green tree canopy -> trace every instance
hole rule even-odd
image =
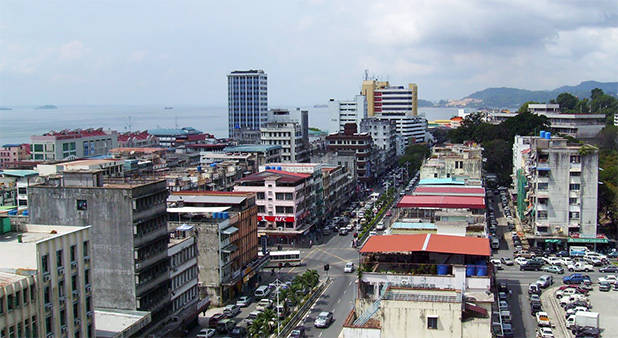
[[[561,110],[564,111],[574,110],[576,107],[578,102],[578,98],[573,95],[569,93],[562,93],[557,96],[556,101],[560,106]]]

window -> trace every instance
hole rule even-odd
[[[58,284],[58,291],[59,297],[63,297],[65,293],[64,289],[64,281],[59,281]]]
[[[438,318],[436,317],[428,317],[427,320],[427,329],[437,329],[438,327]]]
[[[62,250],[57,250],[56,255],[56,263],[58,267],[59,267],[63,266],[63,250],[61,249]]]
[[[581,176],[581,172],[572,172],[570,173],[571,177],[579,177]]]
[[[581,163],[581,157],[578,155],[574,155],[570,156],[570,163],[575,163],[573,164]]]
[[[538,183],[537,186],[538,190],[543,191],[547,191],[548,187],[548,183]]]
[[[265,207],[263,206],[258,206],[258,213],[265,213]]]
[[[46,331],[48,334],[53,333],[53,323],[52,318],[51,316],[47,316],[45,320],[45,325]]]
[[[34,144],[34,146],[33,144],[34,152],[43,152],[43,144]]]
[[[84,241],[83,244],[83,255],[86,256],[84,257],[89,256],[89,250],[88,245],[89,247],[89,241]]]
[[[50,291],[50,287],[48,286],[47,285],[44,289],[44,302],[45,304],[50,303],[50,297],[51,299]]]
[[[87,210],[87,201],[85,200],[77,200],[76,202],[76,206],[77,210]]]
[[[538,211],[537,215],[537,219],[547,219],[548,215],[547,211],[543,210],[539,210],[541,211]]]
[[[569,203],[570,205],[574,205],[577,204],[577,198],[569,198]]]
[[[42,263],[42,267],[43,273],[45,273],[49,272],[49,260],[48,255],[43,255],[41,258]]]
[[[70,248],[70,258],[71,262],[74,262],[76,259],[76,246],[74,245],[73,244]]]
[[[18,194],[23,195],[27,194],[27,189],[25,187],[21,187],[19,188],[18,189]]]
[[[263,192],[258,192],[257,195],[257,199],[261,200],[265,199],[265,193]]]
[[[575,183],[573,184],[569,184],[569,190],[578,191],[580,190],[580,184],[575,184]]]
[[[569,212],[569,219],[579,219],[580,215],[580,213],[578,212]]]

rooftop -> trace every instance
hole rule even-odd
[[[450,186],[445,186],[441,187],[437,186],[419,186],[414,190],[413,195],[458,195],[481,196],[485,197],[485,189],[481,187],[473,187],[467,186],[463,187],[457,186],[454,187]]]
[[[310,174],[294,173],[276,170],[267,170],[247,176],[237,181],[238,183],[247,182],[262,182],[266,180],[274,180],[278,182],[285,183],[296,183],[301,181],[311,176]]]
[[[181,201],[189,203],[197,203],[220,204],[226,205],[233,204],[237,204],[241,203],[249,197],[254,195],[254,193],[240,192],[229,192],[207,191],[183,191],[181,192],[174,192],[168,196],[167,202],[174,202]]]
[[[111,309],[107,310],[101,309],[95,309],[96,335],[98,337],[127,337],[132,335],[151,322],[151,316],[149,311],[135,311]]]
[[[431,195],[406,195],[401,199],[397,205],[398,208],[457,208],[480,209],[485,209],[485,200],[483,196],[465,196]]]
[[[35,170],[10,170],[6,169],[4,170],[0,170],[1,175],[18,177],[22,177],[35,176],[39,173]]]
[[[155,136],[180,136],[194,134],[192,135],[198,134],[202,134],[202,131],[197,130],[191,127],[185,127],[180,129],[172,128],[164,128],[152,129],[148,130],[149,133]]]
[[[11,273],[1,272],[0,273],[0,287],[4,287],[11,284],[15,283],[23,279],[27,278],[27,277]]]
[[[371,236],[363,246],[359,253],[402,253],[425,252],[452,254],[457,254],[483,256],[491,256],[491,251],[488,238],[467,237],[435,234],[411,234],[407,235],[381,235]]]
[[[457,180],[454,178],[431,178],[429,179],[422,179],[419,181],[419,185],[465,185],[465,182],[461,180]]]
[[[266,152],[283,148],[279,145],[239,145],[237,146],[233,146],[224,148],[224,150],[222,151],[235,153],[238,152],[242,153],[243,152]]]
[[[432,223],[414,222],[395,222],[391,225],[391,229],[405,229],[412,230],[431,229],[437,229],[436,225]]]

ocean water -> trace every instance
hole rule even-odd
[[[30,135],[38,135],[52,130],[97,128],[112,129],[121,132],[131,130],[141,130],[157,128],[193,127],[204,132],[213,134],[217,137],[227,137],[227,107],[180,105],[166,110],[163,106],[147,105],[132,106],[124,105],[107,105],[85,106],[72,105],[68,106],[60,106],[56,109],[37,109],[33,107],[11,107],[13,110],[0,110],[0,144],[15,143],[29,143]],[[299,107],[309,110],[309,126],[327,130],[330,124],[327,107]],[[419,108],[419,113],[424,113],[428,120],[447,119],[457,114],[457,108]],[[283,107],[291,110],[295,112],[295,107]]]

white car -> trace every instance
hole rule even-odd
[[[613,285],[616,284],[617,278],[615,275],[607,275],[607,276],[599,278],[599,283],[603,282],[604,281],[609,283]]]
[[[573,264],[573,262],[571,258],[569,257],[562,257],[561,260],[561,264],[565,266],[568,266],[569,264]]]
[[[522,257],[517,257],[516,259],[515,257],[515,262],[520,265],[524,265],[526,264],[528,260],[526,258]]]
[[[540,338],[552,338],[554,337],[552,329],[547,327],[539,327],[537,331],[537,337]]]
[[[492,259],[490,261],[494,266],[497,270],[499,270],[503,269],[502,264],[500,259],[496,258]]]
[[[558,265],[562,264],[562,258],[558,257],[550,257],[546,258],[544,257],[542,258],[547,264],[552,265]]]
[[[352,273],[354,270],[355,269],[354,264],[353,262],[347,262],[344,268],[344,272],[347,273]]]
[[[215,333],[216,335],[216,330],[213,328],[210,328],[206,329],[201,329],[199,333],[198,333],[196,337],[199,338],[207,338],[214,337]]]

